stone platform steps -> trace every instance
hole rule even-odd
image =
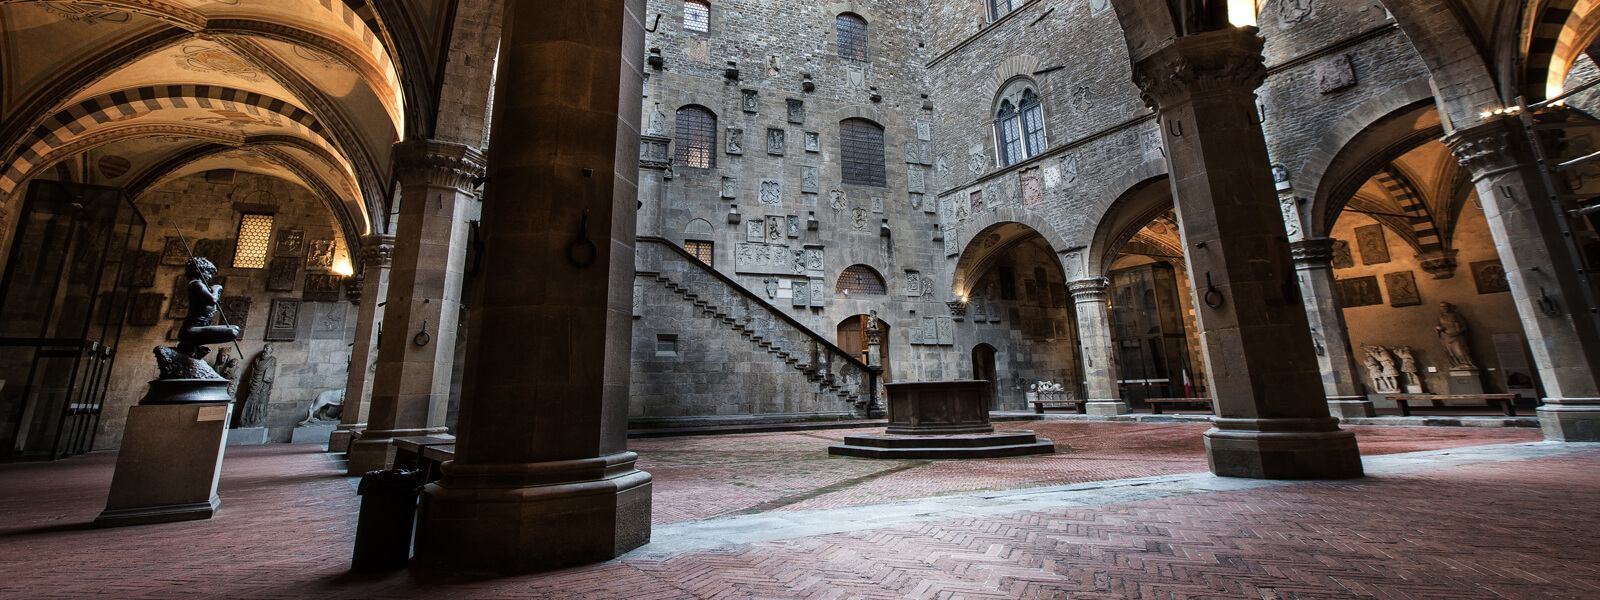
[[[958,435],[905,435],[871,434],[846,437],[843,443],[828,447],[830,455],[880,459],[972,459],[1009,457],[1055,453],[1055,448],[1051,439],[1037,438],[1031,430],[999,433]]]

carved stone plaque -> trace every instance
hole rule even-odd
[[[1375,224],[1357,227],[1354,230],[1363,265],[1370,265],[1387,263],[1391,261],[1384,230],[1382,225]]]
[[[907,327],[908,337],[908,343],[912,345],[922,345],[923,343],[922,328],[918,327]]]
[[[884,204],[883,197],[879,196],[873,196],[871,199],[871,204],[872,212],[875,213],[880,214],[884,212]]]
[[[813,153],[820,152],[820,136],[818,132],[804,132],[804,151]]]
[[[777,128],[769,128],[767,131],[767,154],[783,156],[785,148],[785,130]]]
[[[299,271],[299,261],[298,257],[278,258],[271,261],[269,265],[268,279],[266,285],[267,291],[292,291]]]
[[[800,234],[800,221],[798,215],[786,215],[787,229],[787,236],[791,238],[797,238]]]
[[[344,277],[335,273],[307,273],[305,281],[305,286],[302,293],[302,300],[316,302],[333,302],[338,300]]]
[[[908,270],[905,273],[905,292],[907,297],[920,297],[922,293],[920,272]]]
[[[218,267],[230,265],[231,249],[233,245],[230,240],[208,239],[196,239],[191,242],[194,256],[207,259]]]
[[[812,307],[823,307],[825,304],[825,284],[823,279],[817,278],[810,279],[810,299]]]
[[[1397,307],[1418,305],[1422,303],[1413,272],[1408,271],[1385,274],[1385,282],[1388,290],[1391,306]]]
[[[1031,208],[1042,202],[1043,198],[1040,176],[1040,170],[1038,166],[1020,171],[1019,175],[1023,198],[1023,204],[1025,208]]]
[[[819,193],[819,177],[818,168],[814,166],[800,166],[801,178],[801,193]]]
[[[809,246],[803,249],[805,261],[805,270],[809,276],[821,276],[825,269],[824,260],[824,249],[820,246]]]
[[[810,304],[810,286],[808,281],[798,281],[793,284],[791,292],[792,296],[792,306],[799,307],[808,307]]]
[[[908,181],[908,191],[914,193],[925,193],[925,173],[921,166],[911,165],[907,167]]]
[[[742,155],[742,141],[744,129],[736,127],[728,127],[726,131],[726,153],[730,155]]]
[[[758,113],[758,94],[757,90],[745,89],[742,92],[742,111],[749,113]]]
[[[787,100],[787,118],[788,122],[798,124],[804,123],[805,116],[804,101],[791,98]]]
[[[273,255],[281,257],[301,257],[305,251],[304,231],[297,228],[284,228],[278,230],[278,236]]]
[[[969,196],[970,206],[971,213],[977,213],[985,210],[985,202],[983,189],[972,190]],[[958,218],[964,218],[966,215],[958,215]]]
[[[736,197],[736,188],[737,180],[732,177],[722,177],[721,184],[720,194],[722,198],[728,199],[732,199]]]
[[[123,285],[142,288],[153,287],[155,283],[156,272],[160,264],[162,252],[152,251],[139,251],[129,265],[124,265],[123,278]]]
[[[270,313],[265,336],[265,341],[291,341],[295,339],[298,328],[301,301],[296,299],[277,298],[272,300]]]
[[[1510,291],[1504,268],[1498,260],[1471,262],[1469,265],[1478,295]]]
[[[778,206],[782,204],[783,193],[781,180],[777,179],[761,179],[759,183],[759,199],[762,204],[773,206]]]
[[[766,224],[766,230],[765,239],[766,243],[774,245],[784,245],[787,235],[787,219],[781,215],[767,215],[765,220]]]
[[[314,240],[309,243],[309,251],[306,258],[306,266],[308,270],[329,270],[333,267],[335,244],[333,240]]]
[[[1342,240],[1335,240],[1332,245],[1332,268],[1337,269],[1351,268],[1355,266],[1349,243]]]
[[[868,219],[866,210],[860,207],[856,207],[852,209],[851,220],[853,229],[857,231],[866,231]]]
[[[1382,304],[1382,296],[1376,276],[1368,276],[1346,279],[1335,280],[1342,308],[1348,308]]]
[[[909,164],[920,164],[919,154],[921,146],[917,141],[912,140],[905,143],[905,162]]]
[[[1343,90],[1355,86],[1357,82],[1351,61],[1350,56],[1346,54],[1340,54],[1328,58],[1317,64],[1315,71],[1318,82],[1319,91],[1323,94],[1327,94]]]
[[[791,249],[787,247],[753,243],[740,243],[735,246],[735,271],[739,273],[790,275],[804,275],[803,270],[796,267],[804,265],[803,251]]]
[[[915,124],[917,139],[921,141],[931,141],[931,123],[924,121],[920,121]]]
[[[188,253],[181,239],[175,236],[169,236],[165,238],[165,243],[161,255],[161,264],[171,266],[183,266],[188,259]]]
[[[316,339],[343,339],[346,317],[346,304],[337,302],[323,302],[316,305],[314,318],[311,327],[311,338]]]
[[[135,294],[129,311],[128,320],[129,325],[144,326],[156,325],[161,317],[161,307],[166,298],[163,294],[152,292]]]
[[[247,325],[251,302],[251,298],[246,296],[226,296],[221,299],[221,311],[226,320],[227,324],[243,328]]]
[[[765,229],[765,220],[757,219],[752,218],[746,221],[746,241],[752,243],[765,243],[766,236]]]

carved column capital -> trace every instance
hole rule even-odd
[[[639,167],[660,170],[668,169],[670,165],[668,148],[672,138],[648,134],[641,136],[639,151]]]
[[[484,175],[486,162],[484,156],[476,149],[465,145],[435,140],[416,140],[396,143],[394,147],[394,174],[403,186],[425,185],[455,188],[462,191],[473,190],[473,180]]]
[[[1458,265],[1456,257],[1459,252],[1455,249],[1444,249],[1417,254],[1417,258],[1421,268],[1435,279],[1447,279],[1452,278]]]
[[[1516,117],[1502,114],[1470,127],[1458,129],[1443,139],[1463,168],[1467,169],[1474,181],[1517,168],[1522,163],[1520,150],[1526,145],[1522,142],[1526,135]]]
[[[1267,74],[1262,54],[1264,40],[1257,35],[1255,27],[1243,27],[1178,37],[1170,44],[1135,64],[1133,78],[1147,106],[1156,109],[1196,94],[1233,91],[1251,92],[1261,85]]]
[[[362,245],[359,255],[362,267],[375,267],[386,268],[390,266],[393,258],[395,237],[391,235],[374,234],[361,236]]]
[[[1309,238],[1290,243],[1291,255],[1297,267],[1301,269],[1322,268],[1331,269],[1334,255],[1334,246],[1337,241],[1333,238]]]
[[[1105,278],[1094,278],[1070,282],[1067,287],[1075,302],[1079,304],[1095,302],[1102,303],[1106,302],[1109,285],[1109,280]]]

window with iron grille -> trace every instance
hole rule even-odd
[[[1027,0],[991,0],[990,5],[991,6],[992,20],[997,20],[1015,9],[1015,5],[1025,2]]]
[[[707,32],[709,28],[709,3],[693,0],[686,0],[684,4],[683,19],[683,26],[685,30],[699,32]]]
[[[872,122],[864,119],[848,119],[840,122],[840,137],[842,172],[843,182],[847,184],[866,185],[882,187],[886,186],[885,147],[884,128]]]
[[[697,259],[708,266],[713,266],[713,242],[705,241],[687,240],[684,244],[684,248]]]
[[[676,111],[675,164],[682,166],[701,168],[715,168],[716,138],[716,116],[710,111],[702,107],[690,105],[681,108]]]
[[[837,16],[836,26],[837,30],[839,56],[848,59],[864,61],[868,59],[867,38],[867,22],[859,16],[851,13],[843,13]]]
[[[1043,152],[1046,148],[1041,105],[1037,94],[1031,89],[1026,89],[1019,107],[1021,115],[1024,138],[1027,144],[1029,156],[1034,156]]]
[[[875,271],[864,265],[853,265],[842,272],[836,284],[836,292],[846,294],[869,295],[886,295],[887,293],[884,281]]]
[[[274,214],[247,213],[242,215],[238,231],[236,246],[231,266],[235,268],[264,268],[274,220]]]

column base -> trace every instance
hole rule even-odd
[[[1091,399],[1085,403],[1085,413],[1092,416],[1111,416],[1127,414],[1131,411],[1128,404],[1124,401],[1119,399],[1105,400],[1095,400]]]
[[[390,441],[397,437],[423,436],[447,433],[449,429],[442,427],[431,428],[392,430],[379,430],[367,429],[361,432],[360,437],[353,440],[349,447],[347,461],[347,475],[362,475],[369,471],[389,468],[394,458],[394,448]]]
[[[1600,442],[1600,398],[1546,398],[1543,405],[1536,410],[1545,439],[1549,441],[1578,442]]]
[[[1342,396],[1338,397],[1329,397],[1327,402],[1330,415],[1341,419],[1371,417],[1376,417],[1375,405],[1371,400],[1360,396]]]
[[[649,541],[651,516],[651,475],[634,468],[637,454],[626,452],[593,459],[519,464],[460,464],[454,461],[443,464],[444,479],[424,488],[419,510],[414,564],[424,570],[506,574],[535,572],[610,560]]]
[[[1215,418],[1213,428],[1205,432],[1204,436],[1210,470],[1218,476],[1266,479],[1346,479],[1363,476],[1363,469],[1354,433],[1338,429],[1338,420],[1332,417],[1313,418],[1253,419]]]
[[[345,453],[349,452],[351,444],[360,432],[366,428],[367,423],[358,423],[354,424],[340,424],[330,436],[328,444],[328,452],[337,453]]]

